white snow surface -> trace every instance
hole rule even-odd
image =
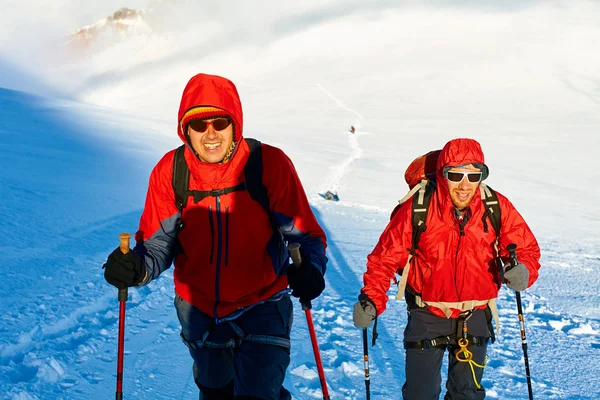
[[[180,144],[175,128],[180,95],[189,78],[200,71],[227,76],[238,86],[244,107],[245,135],[282,148],[293,159],[315,214],[328,236],[327,288],[313,304],[312,312],[331,399],[362,399],[365,395],[361,331],[352,326],[352,307],[361,288],[366,259],[388,221],[390,212],[407,190],[402,174],[411,160],[457,137],[471,137],[481,142],[491,174],[486,183],[510,198],[535,233],[542,249],[540,280],[522,294],[534,395],[536,399],[600,399],[600,237],[598,132],[600,128],[600,3],[589,1],[446,1],[368,2],[352,0],[307,1],[295,4],[267,0],[200,6],[187,1],[134,1],[128,7],[143,9],[150,31],[119,38],[97,50],[80,53],[64,45],[68,32],[103,19],[124,5],[110,0],[82,9],[76,1],[38,2],[33,0],[3,4],[2,26],[6,33],[0,40],[0,292],[0,395],[5,399],[107,399],[115,395],[118,319],[117,290],[103,280],[102,264],[118,243],[118,233],[136,231],[151,169],[163,154]],[[123,392],[127,399],[198,399],[187,348],[180,342],[171,269],[147,287],[128,291]],[[498,300],[502,330],[497,342],[490,346],[483,382],[491,399],[526,399],[527,387],[514,293],[503,287]],[[387,311],[379,318],[377,346],[369,348],[373,399],[399,399],[405,374],[402,335],[406,320],[405,304],[394,299],[395,289],[391,287]],[[296,302],[291,358],[285,384],[296,400],[323,398],[303,311]],[[338,191],[340,202],[326,202],[317,194],[327,190]]]

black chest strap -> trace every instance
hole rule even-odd
[[[270,214],[270,204],[268,195],[268,191],[262,181],[262,158],[261,145],[260,141],[246,137],[245,141],[248,145],[250,150],[248,159],[244,168],[245,181],[235,186],[207,191],[189,190],[190,171],[184,157],[185,145],[180,146],[175,152],[173,168],[172,184],[175,195],[175,205],[180,210],[186,207],[189,197],[193,195],[194,203],[197,203],[207,197],[216,197],[228,194],[236,191],[247,190],[252,199],[256,201]]]

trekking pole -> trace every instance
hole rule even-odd
[[[126,303],[128,296],[128,288],[118,289],[118,300],[120,304],[119,313],[119,323],[118,346],[117,374],[116,391],[116,400],[122,400],[123,396],[122,390],[123,372],[124,343],[125,321]],[[122,233],[119,235],[120,241],[120,249],[123,254],[127,254],[129,251],[131,234],[127,233]]]
[[[363,328],[362,337],[363,335],[363,344],[364,362],[365,378],[366,396],[366,400],[370,400],[370,381],[369,368],[368,345],[368,335],[367,328]],[[367,296],[361,293],[359,296],[359,300],[362,304],[366,300]]]
[[[327,385],[323,368],[319,349],[314,327],[311,310],[312,306],[310,301],[301,303],[302,308],[305,312],[308,327],[318,372],[323,394],[323,400],[331,400],[328,392]],[[294,266],[298,268],[301,267],[302,260],[299,249],[300,249],[300,244],[296,243],[288,243],[288,249]]]
[[[528,387],[529,399],[533,400],[532,386],[531,382],[528,356],[527,349],[527,344],[522,306],[520,293],[519,291],[515,291],[518,313],[518,317],[520,325],[520,331],[523,351],[524,355],[524,359],[526,374],[527,383]],[[518,264],[516,251],[517,245],[512,243],[507,246],[507,250],[510,255],[510,265],[507,271],[513,268]]]

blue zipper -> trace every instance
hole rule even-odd
[[[215,291],[215,297],[214,314],[215,318],[218,318],[217,308],[220,301],[219,282],[220,284],[220,273],[222,250],[222,222],[220,217],[220,198],[218,195],[215,199],[216,203],[216,208],[215,212],[217,221],[217,247],[216,268]]]
[[[214,243],[214,225],[212,215],[212,206],[208,206],[208,214],[210,227],[211,233],[211,249],[209,261],[211,265],[213,263]]]
[[[225,226],[225,266],[228,266],[228,248],[229,240],[228,242],[229,234],[229,229],[228,231],[229,225],[229,206],[226,206],[225,211],[226,209],[225,218],[226,221]]]

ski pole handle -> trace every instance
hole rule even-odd
[[[287,247],[293,262],[294,267],[300,268],[302,263],[302,258],[300,252],[300,243],[289,243]],[[303,311],[309,310],[313,307],[310,301],[308,301],[301,303]]]
[[[360,293],[358,297],[359,302],[360,302],[363,307],[367,304],[366,301],[367,303],[368,296],[365,294],[364,293]]]
[[[126,233],[119,234],[120,243],[119,248],[123,254],[127,254],[130,248],[130,244],[131,234],[125,232]],[[121,302],[126,302],[128,297],[128,288],[118,289],[118,300]]]
[[[289,243],[287,247],[294,266],[296,267],[300,267],[302,262],[302,260],[300,252],[300,244],[298,243]]]
[[[510,243],[506,248],[509,253],[510,257],[510,266],[505,270],[508,271],[517,266],[518,262],[516,253],[517,245],[513,243]]]
[[[130,244],[131,234],[127,233],[121,233],[120,235],[119,233],[120,242],[120,246],[119,244],[120,249],[123,254],[127,254],[128,253],[130,248]]]

